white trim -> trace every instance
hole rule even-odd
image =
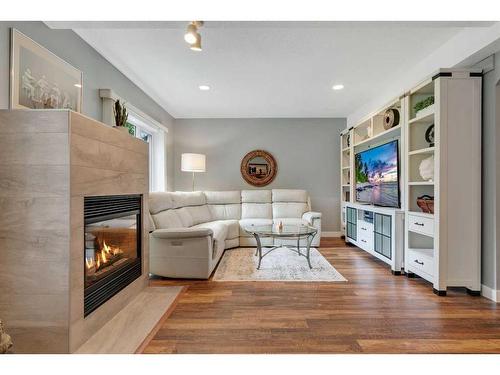
[[[339,231],[322,231],[321,233],[321,237],[341,237],[341,232]]]
[[[500,303],[500,290],[496,290],[489,287],[483,284],[481,286],[481,295],[486,298],[498,303],[499,301]]]
[[[136,117],[142,117],[147,123],[151,123],[157,127],[167,132],[168,132],[168,128],[145,113],[131,104],[127,102],[126,106],[130,111],[134,113]],[[126,101],[111,89],[99,89],[99,94],[101,98],[106,99],[111,99],[115,101],[119,99]]]

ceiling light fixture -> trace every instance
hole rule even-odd
[[[200,51],[202,50],[201,45],[201,36],[198,31],[198,30],[202,25],[203,27],[203,21],[191,21],[188,26],[186,32],[184,36],[184,40],[189,44],[190,44],[190,49],[196,51]]]
[[[187,30],[184,36],[184,40],[189,44],[192,44],[196,42],[197,27],[194,23],[190,23],[187,28]]]
[[[210,90],[210,86],[206,85],[200,85],[199,88],[201,91],[206,91]]]
[[[190,49],[194,51],[202,51],[201,42],[201,35],[198,33],[196,33],[196,41],[190,45]]]
[[[342,90],[344,87],[344,85],[342,84],[336,84],[332,86],[332,89],[338,91],[338,90]]]

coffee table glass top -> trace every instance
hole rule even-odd
[[[280,231],[276,224],[273,225],[248,225],[244,226],[245,231],[253,235],[265,236],[280,237],[299,237],[316,234],[317,229],[313,227],[304,225],[284,225]]]

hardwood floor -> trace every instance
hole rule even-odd
[[[500,353],[500,305],[481,297],[471,297],[461,290],[449,290],[447,297],[439,297],[433,294],[431,285],[421,279],[409,279],[404,276],[392,276],[387,266],[359,249],[346,246],[342,239],[326,239],[322,239],[320,251],[348,281],[331,283],[174,281],[158,279],[151,281],[151,285],[188,285],[171,314],[148,345],[144,349],[144,353]]]

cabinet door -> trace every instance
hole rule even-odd
[[[374,251],[388,258],[388,259],[392,259],[392,235],[391,230],[392,220],[391,216],[375,213],[374,222],[375,220],[374,229]]]
[[[355,241],[357,240],[357,213],[355,208],[347,207],[347,217],[346,232],[346,236],[351,239]]]

